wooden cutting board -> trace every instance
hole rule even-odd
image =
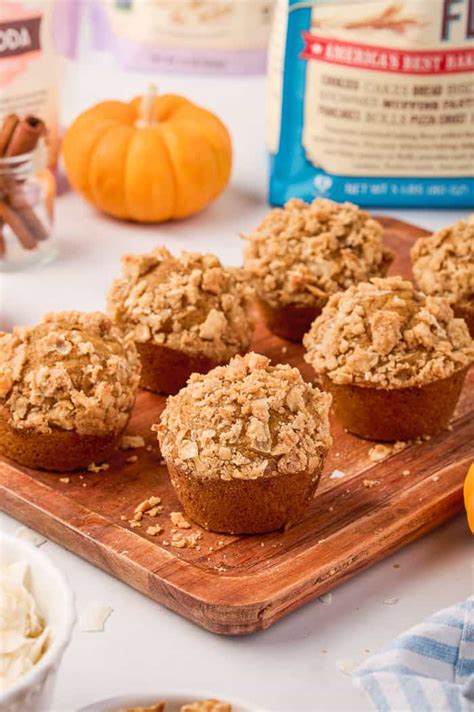
[[[259,536],[237,537],[203,532],[197,549],[180,549],[162,544],[172,537],[169,513],[180,508],[150,429],[163,408],[164,398],[145,392],[140,394],[127,432],[143,435],[151,450],[118,451],[109,463],[110,470],[94,474],[89,472],[69,474],[69,482],[61,482],[59,475],[33,471],[0,459],[1,508],[26,524],[161,603],[207,629],[222,634],[247,634],[267,627],[295,609],[453,517],[462,509],[462,484],[468,465],[474,457],[474,373],[471,369],[450,430],[420,444],[411,444],[380,462],[372,462],[368,453],[373,444],[345,433],[336,421],[331,424],[335,443],[329,455],[318,492],[302,521],[289,531]],[[260,323],[252,347],[276,360],[298,366],[305,377],[311,378],[311,369],[303,362],[301,346],[284,342],[268,333]],[[383,219],[388,243],[397,251],[397,259],[391,271],[409,276],[408,250],[414,239],[425,231],[391,219]],[[164,514],[133,530],[128,523],[136,504],[153,494],[163,498]],[[162,535],[153,537],[146,534],[146,526],[158,523],[165,527]],[[336,469],[345,473],[343,479],[330,479],[329,474]],[[134,464],[125,461],[133,454],[139,458]]]

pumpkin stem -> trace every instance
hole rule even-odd
[[[136,126],[140,128],[144,128],[152,126],[156,121],[153,117],[155,99],[157,95],[157,86],[150,82],[147,92],[142,96],[139,114],[139,118],[136,123]]]

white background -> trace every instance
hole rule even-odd
[[[93,601],[105,602],[115,608],[103,633],[76,632],[61,667],[53,712],[68,712],[103,697],[132,691],[153,692],[177,687],[245,698],[275,712],[340,711],[368,709],[367,702],[338,667],[339,661],[358,662],[425,616],[473,593],[472,542],[463,516],[336,589],[330,606],[315,600],[268,630],[245,638],[224,638],[207,633],[50,542],[42,547],[69,578],[80,611]],[[1,277],[1,329],[37,321],[46,310],[103,308],[105,291],[119,268],[119,258],[126,251],[145,251],[162,242],[175,252],[183,248],[216,252],[227,264],[240,264],[242,246],[238,234],[254,227],[266,210],[266,155],[264,145],[265,86],[263,78],[211,78],[152,76],[160,91],[181,93],[217,112],[230,128],[234,141],[235,163],[232,182],[225,195],[206,212],[187,221],[158,227],[143,227],[117,222],[100,215],[73,193],[66,194],[57,202],[57,233],[61,250],[57,261],[43,268]],[[123,73],[106,64],[101,55],[86,53],[66,74],[64,117],[66,123],[82,109],[103,98],[129,98],[143,92],[150,77]],[[431,229],[446,225],[467,213],[443,211],[390,212]],[[14,531],[19,524],[3,515],[0,521],[3,530]],[[396,605],[384,605],[384,599],[398,597]]]

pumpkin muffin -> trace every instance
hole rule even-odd
[[[109,293],[109,314],[132,335],[136,343],[142,363],[141,385],[149,390],[170,394],[176,394],[193,372],[205,373],[217,365],[226,363],[233,355],[245,353],[248,349],[252,332],[252,324],[247,313],[247,292],[240,270],[225,269],[215,255],[184,252],[178,257],[173,257],[166,248],[160,247],[146,255],[127,255],[122,258],[123,276],[115,281]]]
[[[427,296],[416,290],[410,282],[398,277],[373,279],[333,295],[305,338],[306,360],[322,378],[324,387],[332,393],[335,413],[347,430],[363,437],[377,440],[396,441],[436,433],[447,427],[459,397],[467,370],[474,358],[474,345],[464,321],[456,317],[444,298]]]
[[[355,205],[348,203],[339,204],[325,198],[318,198],[308,204],[299,199],[289,200],[284,207],[271,210],[254,232],[244,238],[249,242],[245,255],[245,267],[256,289],[258,303],[268,328],[278,336],[297,341],[301,340],[332,294],[371,277],[384,276],[393,259],[393,253],[383,245],[383,227]]]
[[[287,365],[271,366],[268,357],[249,352],[245,357],[235,356],[227,366],[215,368],[206,375],[193,374],[185,388],[168,400],[159,425],[154,426],[177,495],[187,515],[208,530],[231,533],[259,533],[287,527],[296,522],[315,492],[320,476],[325,455],[331,443],[328,416],[331,398],[303,380],[299,371]]]
[[[35,326],[14,329],[12,333],[1,333],[0,338],[0,453],[28,467],[59,471],[79,469],[106,458],[112,451],[127,423],[134,402],[139,380],[140,366],[137,352],[132,339],[123,335],[107,316],[98,312],[90,313],[68,311],[48,314]]]
[[[417,284],[426,294],[445,297],[451,305],[456,316],[464,318],[473,337],[474,337],[474,213],[466,221],[462,220],[429,236],[418,239],[411,251],[412,266]]]

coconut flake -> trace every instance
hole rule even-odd
[[[102,632],[106,621],[113,611],[111,607],[106,604],[98,603],[92,603],[79,615],[78,626],[79,630],[83,632]]]
[[[36,547],[40,547],[49,540],[37,532],[25,526],[20,526],[15,532],[15,536],[18,538],[28,542]]]
[[[333,594],[331,593],[326,593],[319,596],[319,601],[324,604],[329,605],[331,605],[333,601]]]

